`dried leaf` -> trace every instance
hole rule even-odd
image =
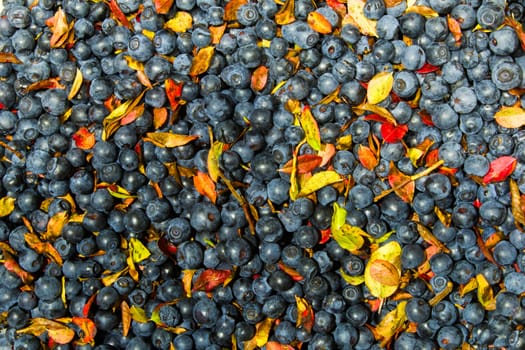
[[[188,12],[182,11],[178,11],[173,18],[168,21],[164,24],[164,28],[168,29],[174,32],[179,33],[185,32],[192,28],[193,23],[193,19],[192,15]]]
[[[279,10],[275,15],[275,20],[276,24],[280,25],[284,25],[289,24],[295,21],[295,17],[294,13],[295,9],[295,0],[286,0],[282,7]]]
[[[201,195],[205,196],[213,203],[215,203],[217,198],[216,186],[215,183],[208,174],[203,172],[197,171],[197,175],[193,177],[193,180],[195,188]]]
[[[80,89],[82,85],[83,81],[83,77],[82,73],[79,68],[77,68],[74,80],[71,87],[70,91],[68,95],[68,100],[71,100],[76,96]]]
[[[120,305],[121,309],[122,329],[122,333],[125,338],[128,334],[130,329],[132,319],[129,305],[127,303],[124,299]]]
[[[49,258],[60,266],[61,266],[63,262],[61,256],[50,242],[42,242],[36,234],[32,233],[26,233],[24,237],[26,242],[30,248],[34,250],[37,254],[44,254],[49,257]]]
[[[173,4],[174,0],[154,0],[154,5],[157,13],[163,15],[168,14]]]
[[[192,287],[191,289],[192,280],[194,275],[197,270],[193,269],[185,269],[187,270],[183,270],[183,275],[182,279],[183,287],[187,297],[191,297],[192,293]]]
[[[373,104],[366,103],[355,107],[355,108],[359,110],[367,111],[377,115],[383,118],[380,122],[388,122],[394,125],[397,125],[397,121],[387,109]],[[366,116],[365,120],[370,117],[371,116]]]
[[[105,286],[109,286],[113,284],[117,279],[125,273],[127,272],[127,268],[122,269],[122,270],[112,274],[107,275],[103,275],[103,276],[101,279],[101,280],[104,285]]]
[[[91,307],[93,304],[95,302],[98,291],[94,293],[93,293],[87,301],[84,306],[82,310],[82,316],[84,317],[88,317]]]
[[[33,282],[34,278],[31,274],[22,269],[15,259],[10,251],[11,247],[7,244],[3,245],[3,243],[1,246],[4,260],[3,265],[5,269],[17,275],[21,279],[24,284],[29,284]],[[0,242],[1,243],[5,242]]]
[[[161,107],[159,108],[153,108],[153,125],[154,129],[157,129],[163,126],[166,122],[168,118],[168,112],[166,108],[167,107]]]
[[[304,154],[297,157],[297,174],[304,174],[309,173],[318,168],[322,162],[323,158],[317,155],[313,154]],[[291,174],[293,167],[293,159],[290,159],[281,169],[280,167],[279,171],[287,174]]]
[[[499,111],[495,113],[494,117],[497,124],[503,127],[508,128],[517,128],[521,127],[525,125],[525,110],[519,107],[502,107]]]
[[[144,141],[152,142],[154,144],[158,147],[165,148],[171,148],[185,145],[190,142],[199,138],[198,136],[194,135],[186,135],[176,134],[168,132],[151,132],[146,134],[146,137],[144,137]]]
[[[0,52],[0,63],[5,63],[22,64],[22,63],[15,54],[8,52]]]
[[[129,29],[132,29],[132,27],[126,16],[122,11],[119,5],[116,0],[110,0],[108,4],[109,8],[111,12],[121,24],[125,26]]]
[[[347,150],[352,148],[352,136],[351,134],[347,134],[347,135],[342,136],[337,139],[336,149],[339,150]]]
[[[314,322],[314,312],[312,308],[307,299],[300,297],[296,295],[295,297],[297,308],[297,315],[296,326],[297,328],[302,327],[308,332],[311,332]]]
[[[429,7],[425,6],[409,6],[405,11],[405,13],[417,13],[428,18],[429,17],[438,17],[439,15],[436,11]]]
[[[345,16],[347,12],[347,9],[344,3],[346,2],[344,1],[340,2],[339,0],[327,0],[326,3],[329,6],[336,11],[341,18]]]
[[[130,238],[129,241],[129,249],[131,250],[131,254],[132,258],[135,263],[138,263],[146,259],[151,256],[151,254],[144,244],[139,240],[135,238]]]
[[[371,148],[362,144],[361,143],[358,149],[358,158],[360,162],[363,166],[364,167],[369,170],[373,171],[379,162],[379,160],[376,155],[371,149]]]
[[[426,241],[432,245],[436,246],[440,251],[447,253],[451,252],[450,251],[441,241],[439,241],[427,227],[420,223],[417,223],[417,229],[420,236]]]
[[[376,281],[384,285],[389,286],[397,286],[400,281],[400,271],[393,264],[388,261],[380,259],[375,259],[370,265],[370,276]]]
[[[332,31],[332,26],[330,22],[319,12],[310,12],[307,17],[307,22],[311,29],[319,33],[324,34],[330,34]]]
[[[4,217],[10,214],[14,211],[15,205],[15,198],[11,197],[4,197],[0,199],[0,217]]]
[[[94,133],[92,133],[85,127],[80,127],[72,136],[72,138],[75,143],[76,147],[81,148],[79,149],[87,150],[92,149],[96,142],[96,139]]]
[[[24,334],[30,334],[35,336],[39,336],[47,331],[48,335],[55,343],[62,344],[69,344],[73,339],[75,335],[75,331],[62,323],[44,318],[32,318],[30,326],[22,329],[17,330],[17,333]]]
[[[516,222],[525,227],[525,214],[522,207],[523,202],[521,196],[518,186],[515,180],[511,179],[510,182],[511,204],[511,208],[513,216]]]
[[[133,70],[139,71],[143,71],[144,69],[144,63],[137,60],[128,55],[125,55],[124,58],[127,63],[128,67]]]
[[[454,283],[450,281],[448,281],[445,287],[440,291],[436,294],[435,293],[434,297],[429,300],[429,305],[433,307],[441,301],[446,297],[453,291],[454,287]]]
[[[166,95],[170,104],[172,111],[176,110],[179,104],[179,100],[182,94],[183,82],[175,82],[173,79],[169,78],[165,80],[165,85]]]
[[[517,35],[520,41],[522,50],[525,50],[525,33],[523,29],[522,23],[510,16],[506,16],[504,20],[503,25],[507,25],[513,29]]]
[[[403,2],[403,0],[385,0],[385,4],[387,8],[395,7],[396,6]]]
[[[454,38],[457,43],[461,41],[462,35],[460,24],[456,19],[449,14],[448,16],[447,14],[447,24],[450,32],[453,36]]]
[[[195,282],[192,290],[195,291],[202,290],[207,292],[211,292],[218,286],[226,281],[232,274],[232,270],[221,270],[207,269],[201,273]]]
[[[512,173],[516,167],[517,159],[513,157],[509,156],[503,156],[493,160],[490,164],[489,171],[483,178],[483,183],[486,184],[503,181],[509,177]]]
[[[227,25],[226,23],[221,24],[223,25],[217,26],[209,26],[209,30],[211,35],[212,40],[211,43],[216,45],[217,43],[218,45],[226,29]]]
[[[365,1],[359,0],[348,0],[347,4],[348,12],[343,21],[343,25],[348,23],[353,25],[358,28],[363,35],[372,36],[377,37],[376,28],[376,21],[368,19],[364,14],[364,9]]]
[[[496,309],[496,300],[494,296],[493,291],[490,285],[486,279],[485,279],[484,275],[480,273],[480,274],[476,275],[477,289],[477,296],[478,300],[485,309],[485,310],[492,311]]]
[[[400,142],[408,131],[408,126],[405,124],[400,124],[396,126],[392,124],[388,123],[381,124],[381,135],[386,143],[395,143]]]
[[[421,74],[427,74],[429,73],[438,71],[440,68],[439,66],[434,66],[427,62],[425,62],[425,63],[420,69],[416,71],[416,73]]]
[[[251,81],[251,87],[253,90],[258,92],[263,90],[268,82],[268,78],[269,70],[266,66],[262,65],[261,65],[254,70],[252,74]]]
[[[298,196],[306,196],[326,186],[331,185],[335,183],[341,182],[343,180],[340,175],[336,172],[331,170],[326,171],[318,172],[308,179],[302,185]]]
[[[413,199],[415,191],[415,181],[412,180],[411,177],[401,172],[396,166],[394,162],[391,162],[389,171],[388,180],[391,187],[398,196],[404,201],[408,203],[411,203]]]
[[[143,103],[139,105],[130,110],[121,120],[120,118],[120,125],[125,125],[133,123],[134,121],[143,115],[145,108],[144,103]]]
[[[209,46],[200,49],[194,57],[192,63],[190,70],[189,75],[194,77],[206,72],[208,69],[214,54],[215,49],[214,46]]]
[[[62,8],[59,8],[55,13],[55,15],[47,20],[46,23],[50,28],[52,32],[52,35],[50,39],[50,44],[51,48],[58,48],[64,45],[69,35],[69,31],[73,27],[68,24],[66,14]]]
[[[120,120],[123,118],[140,103],[144,94],[145,94],[146,90],[143,90],[135,99],[131,100],[121,103],[113,109],[111,111],[109,115],[104,118],[103,123],[103,128],[102,138],[105,142],[120,126]]]
[[[64,211],[65,212],[59,212],[52,216],[49,220],[47,224],[47,228],[46,232],[42,235],[42,239],[47,240],[53,240],[60,237],[62,229],[67,222],[69,217],[68,213]]]
[[[304,278],[297,270],[284,264],[281,260],[278,264],[280,269],[290,276],[295,281],[302,281]]]
[[[268,350],[294,350],[294,348],[290,345],[288,345],[282,344],[276,341],[270,341],[265,344],[265,349]],[[233,346],[232,349],[235,349]]]
[[[394,309],[384,316],[377,326],[373,329],[373,333],[376,339],[380,341],[380,346],[384,347],[391,341],[395,334],[401,330],[404,326],[407,319],[405,308],[407,303],[406,301],[402,301],[397,304],[396,309]]]
[[[72,323],[73,323],[81,329],[80,335],[80,342],[85,344],[90,343],[93,341],[96,335],[97,331],[96,325],[95,324],[91,319],[79,317],[73,317],[72,319]]]
[[[322,159],[320,166],[321,167],[323,167],[327,165],[333,157],[337,151],[335,146],[332,144],[323,144],[324,147],[322,147],[321,151],[318,152],[318,155],[323,158]]]
[[[390,269],[385,267],[388,262],[400,275],[401,271],[401,247],[399,243],[395,241],[390,241],[390,242],[373,251],[365,268],[365,283],[373,296],[383,299],[393,294],[398,288],[398,284],[393,285],[381,283],[384,281],[382,280],[377,281],[377,274],[372,275],[372,271],[377,269],[378,264],[377,261],[384,261],[380,263],[382,271],[390,271]],[[394,280],[387,279],[393,284]],[[393,275],[388,276],[393,278]]]
[[[65,86],[60,83],[59,78],[50,78],[48,79],[39,81],[31,84],[26,88],[25,87],[24,92],[28,92],[41,90],[54,89],[56,88],[65,89]]]
[[[224,7],[224,21],[229,22],[238,20],[237,19],[237,12],[239,8],[243,5],[247,4],[249,2],[246,0],[232,0],[228,2],[227,2],[225,6]]]
[[[367,91],[367,97],[368,103],[372,104],[376,104],[382,101],[389,96],[392,89],[394,79],[393,78],[393,72],[379,72],[369,81]]]

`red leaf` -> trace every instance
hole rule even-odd
[[[132,29],[131,25],[126,16],[122,11],[118,4],[116,0],[110,0],[108,4],[111,12],[112,12],[120,23],[130,29]]]
[[[90,132],[87,128],[83,127],[81,127],[76,133],[72,135],[72,138],[78,148],[85,150],[91,149],[95,144],[95,138],[94,134]]]
[[[96,299],[97,293],[94,293],[88,300],[84,306],[83,309],[82,314],[84,317],[88,317],[90,309],[93,303]]]
[[[329,228],[322,230],[320,230],[321,234],[321,238],[319,242],[319,244],[322,244],[327,243],[331,236],[331,229],[329,226]]]
[[[422,110],[417,113],[419,114],[421,119],[424,124],[430,126],[434,126],[434,124],[433,122],[430,114],[424,110]]]
[[[202,290],[207,291],[205,292],[210,292],[219,285],[225,282],[231,275],[233,271],[227,270],[219,270],[209,269],[202,272],[197,279],[194,284],[193,291]]]
[[[421,74],[425,74],[429,73],[434,72],[440,69],[438,66],[431,65],[430,63],[426,62],[420,69],[416,71],[416,73]]]
[[[179,99],[182,93],[183,83],[184,82],[180,82],[178,83],[174,81],[175,80],[168,78],[170,79],[166,79],[165,84],[166,94],[168,98],[170,105],[171,109],[174,110],[178,107],[179,103]]]
[[[388,143],[395,143],[401,141],[404,136],[408,130],[408,126],[404,124],[399,125],[395,126],[389,123],[385,123],[381,125],[381,134],[383,138],[384,141]]]
[[[311,154],[305,154],[297,157],[297,174],[304,174],[309,173],[319,167],[323,159],[323,158],[317,155]],[[294,160],[289,160],[279,171],[289,174],[292,172],[293,168],[292,164]]]
[[[502,181],[506,179],[514,170],[516,166],[517,160],[516,158],[509,156],[503,156],[498,158],[491,162],[488,173],[483,177],[483,181],[485,184]]]

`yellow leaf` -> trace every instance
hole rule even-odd
[[[483,274],[478,274],[476,276],[477,286],[478,284],[477,291],[477,296],[478,300],[486,310],[491,311],[496,310],[496,300],[493,294],[493,290],[488,282],[485,278]]]
[[[314,117],[309,106],[306,106],[303,110],[301,114],[299,119],[301,126],[305,132],[307,143],[316,151],[320,151],[321,147],[320,131],[317,122]]]
[[[110,113],[103,121],[103,128],[102,138],[105,142],[120,126],[120,120],[124,117],[139,104],[142,98],[146,91],[145,88],[135,99],[126,101],[127,102],[122,103],[115,108]]]
[[[295,0],[286,0],[286,1],[283,5],[275,15],[275,20],[276,24],[280,25],[284,25],[289,24],[295,21],[294,11],[295,5]]]
[[[401,270],[401,246],[395,241],[391,241],[372,252],[369,260],[365,268],[365,283],[373,296],[383,299],[393,294],[398,288],[398,284],[394,285],[390,285],[382,283],[376,279],[377,277],[376,272],[378,264],[377,261],[380,261],[380,269],[390,272],[391,267],[389,266],[385,267],[387,262],[395,268],[400,276]]]
[[[185,32],[192,28],[193,18],[191,14],[187,12],[183,11],[178,11],[173,18],[164,24],[164,28],[166,28],[178,33]]]
[[[149,321],[149,319],[146,315],[146,314],[145,310],[135,305],[132,305],[129,310],[130,312],[131,318],[136,321],[141,323],[145,323]]]
[[[356,276],[352,276],[345,273],[344,272],[341,268],[339,271],[341,276],[348,284],[356,286],[357,285],[359,285],[365,282],[365,280],[364,275]]]
[[[46,232],[42,235],[42,239],[51,240],[60,237],[62,229],[67,222],[69,217],[68,213],[64,211],[65,212],[59,212],[52,216],[49,220],[47,224],[47,228]]]
[[[42,334],[47,331],[50,338],[57,343],[62,344],[68,344],[74,338],[75,334],[73,330],[62,323],[52,320],[44,318],[37,318],[32,318],[30,325],[25,328],[17,330],[17,333],[24,334],[31,334],[38,337]]]
[[[497,112],[496,112],[494,116],[497,124],[503,127],[508,128],[518,128],[525,125],[525,110],[519,107],[503,107]]]
[[[384,316],[381,321],[377,325],[373,331],[374,335],[380,342],[381,347],[385,347],[387,344],[398,331],[401,330],[407,320],[405,309],[407,301],[402,301],[398,303],[395,309],[394,309]]]
[[[346,150],[351,149],[352,145],[352,135],[350,134],[339,137],[337,140],[336,149],[339,150]]]
[[[127,267],[126,269],[125,267],[124,269],[118,272],[112,274],[106,275],[104,275],[101,279],[101,280],[104,285],[105,286],[109,286],[113,284],[122,274],[128,271]]]
[[[127,63],[129,68],[138,71],[143,71],[144,69],[144,63],[138,61],[130,56],[127,55],[123,57],[125,59]]]
[[[189,74],[191,76],[196,76],[200,74],[205,73],[208,69],[210,64],[213,57],[215,48],[213,46],[209,46],[200,49],[197,53],[193,59]]]
[[[365,35],[377,37],[376,28],[376,21],[368,19],[364,14],[365,1],[361,0],[348,0],[347,4],[348,12],[343,21],[343,25],[348,23],[352,24],[358,28],[363,35]]]
[[[145,247],[141,241],[135,238],[130,238],[129,242],[129,246],[130,248],[133,261],[136,263],[140,262],[148,258],[151,254],[147,248]]]
[[[467,283],[461,286],[460,285],[459,292],[460,296],[464,296],[464,295],[473,291],[476,290],[477,286],[477,282],[476,277],[472,277]]]
[[[412,7],[408,7],[405,11],[407,13],[414,12],[412,13],[417,13],[428,18],[429,17],[436,17],[440,15],[436,12],[436,11],[429,7],[425,6],[410,6]]]
[[[433,307],[441,301],[450,294],[453,290],[454,286],[453,282],[449,281],[448,280],[446,287],[441,290],[441,291],[434,295],[434,297],[429,300],[429,305]]]
[[[192,135],[188,135],[176,134],[168,132],[151,132],[146,134],[146,137],[144,137],[144,141],[148,141],[154,144],[159,147],[173,148],[174,147],[182,146],[198,138],[198,136]]]
[[[15,198],[11,197],[4,197],[0,199],[0,217],[4,217],[10,214],[14,210],[15,206]]]
[[[68,100],[71,100],[76,96],[80,89],[82,85],[83,81],[83,77],[82,73],[79,68],[77,68],[75,77],[68,95]]]
[[[306,180],[304,184],[302,184],[300,191],[298,195],[299,197],[308,195],[326,186],[336,183],[340,182],[343,180],[337,172],[330,170],[327,171],[322,171],[315,174]]]
[[[136,198],[136,196],[135,195],[131,195],[126,189],[118,185],[110,185],[110,186],[106,188],[108,190],[109,194],[116,198],[124,199],[131,198]]]
[[[392,88],[393,82],[393,72],[380,72],[373,77],[368,84],[367,93],[367,97],[368,103],[372,104],[376,104],[382,101],[389,96]]]
[[[389,286],[397,286],[400,281],[400,271],[393,264],[388,261],[380,259],[375,259],[370,265],[370,276],[376,281],[384,285]]]
[[[331,231],[336,230],[341,228],[345,223],[346,222],[347,210],[339,205],[337,202],[334,202],[333,207],[333,213],[331,223]]]

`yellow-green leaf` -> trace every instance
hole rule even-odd
[[[146,314],[145,310],[135,305],[132,305],[129,310],[132,319],[138,322],[142,323],[146,323],[150,320],[149,319]]]
[[[219,160],[220,155],[223,151],[224,144],[218,141],[212,142],[211,148],[208,154],[207,164],[210,177],[216,183],[220,175]]]
[[[191,76],[196,76],[200,74],[205,73],[208,69],[210,64],[213,57],[215,48],[213,46],[209,46],[200,49],[194,57],[192,63],[189,74]]]
[[[477,287],[477,296],[478,300],[486,310],[491,311],[496,310],[496,300],[494,296],[492,288],[488,282],[485,278],[483,274],[476,275]]]
[[[360,249],[364,244],[364,238],[363,236],[367,234],[360,228],[356,226],[352,226],[346,223],[336,230],[332,230],[332,238],[343,248],[349,251],[354,251]]]
[[[15,198],[11,197],[4,197],[0,199],[0,217],[3,217],[8,215],[14,210],[15,206]]]
[[[372,104],[376,104],[382,101],[389,96],[392,88],[393,82],[393,72],[380,72],[373,77],[368,84],[367,95],[368,103]]]
[[[164,24],[164,28],[166,28],[178,33],[185,32],[192,28],[193,20],[192,16],[190,13],[183,11],[178,11],[173,18]]]
[[[315,174],[311,177],[306,180],[304,184],[302,184],[300,191],[298,195],[299,197],[308,195],[326,186],[336,183],[340,182],[343,180],[337,172],[330,170],[326,171],[323,171]]]
[[[348,284],[353,285],[359,285],[365,282],[365,280],[364,275],[356,276],[352,276],[345,273],[341,268],[339,271],[341,276]]]
[[[525,110],[519,107],[502,107],[499,111],[495,113],[494,117],[497,124],[503,127],[508,128],[518,128],[525,125]]]
[[[399,283],[399,277],[397,284],[393,285],[394,280],[390,280],[395,277],[392,274],[392,267],[396,269],[400,276],[401,270],[401,247],[399,243],[395,241],[391,241],[372,252],[369,260],[365,268],[365,283],[369,289],[372,295],[378,298],[385,298],[391,296],[398,289]],[[381,277],[378,282],[377,271],[384,271],[390,274],[387,276],[389,284],[381,283]]]
[[[199,137],[195,135],[188,135],[178,134],[167,132],[151,132],[147,133],[145,139],[143,140],[151,142],[159,147],[165,148],[171,148],[185,145]]]
[[[365,0],[348,0],[347,4],[348,12],[343,21],[343,25],[348,23],[354,25],[359,29],[361,33],[365,35],[377,37],[376,28],[376,21],[368,19],[364,14]]]
[[[385,347],[392,338],[404,325],[407,320],[405,309],[407,301],[402,301],[398,303],[395,309],[386,314],[373,331],[374,335],[380,342],[381,347]]]
[[[345,223],[346,222],[347,210],[339,205],[337,202],[334,202],[333,207],[333,212],[331,224],[331,230],[333,231],[341,228]]]
[[[140,262],[148,258],[151,254],[144,244],[139,240],[135,238],[130,238],[129,242],[129,246],[131,250],[132,260],[136,263]]]
[[[321,143],[320,132],[318,124],[313,115],[309,106],[306,106],[303,110],[301,114],[299,119],[301,126],[305,133],[307,143],[311,146],[310,147],[316,151],[319,151],[321,148]]]

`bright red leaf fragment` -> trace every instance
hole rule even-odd
[[[506,179],[514,170],[516,166],[517,160],[516,158],[509,156],[503,156],[498,158],[491,162],[488,173],[483,177],[483,181],[485,184],[502,181]]]
[[[225,282],[231,275],[233,271],[227,270],[219,270],[209,269],[202,272],[197,279],[194,284],[193,291],[203,290],[207,292],[210,292],[219,285]]]
[[[440,69],[439,67],[432,65],[431,64],[427,62],[420,69],[416,71],[416,73],[421,74],[425,74],[429,73],[434,72]]]
[[[91,149],[94,145],[96,141],[95,138],[94,134],[90,132],[87,128],[83,127],[82,127],[72,136],[73,140],[78,148],[85,150]]]
[[[408,126],[404,124],[402,124],[395,126],[393,124],[389,123],[383,123],[381,126],[381,134],[383,138],[383,140],[387,143],[395,143],[400,141],[404,137],[408,130]]]
[[[166,95],[167,95],[171,109],[174,111],[179,105],[179,99],[182,94],[183,83],[181,82],[177,83],[172,79],[166,79],[165,84]]]

